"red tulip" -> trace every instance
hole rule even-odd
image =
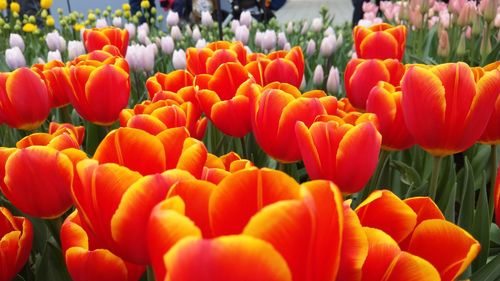
[[[154,99],[156,93],[163,91],[177,92],[183,88],[190,86],[193,86],[193,75],[188,72],[184,70],[175,70],[175,71],[165,74],[158,72],[153,76],[148,78],[146,82],[146,87],[148,91],[150,99]]]
[[[339,187],[342,192],[349,193],[355,193],[364,187],[376,169],[381,143],[381,137],[374,125],[370,122],[361,122],[364,117],[361,117],[355,124],[350,124],[339,118],[334,118],[330,121],[318,121],[313,123],[310,128],[302,122],[297,122],[295,127],[296,137],[302,158],[311,179],[325,179],[332,180]]]
[[[122,57],[125,57],[129,41],[129,35],[127,29],[121,29],[113,27],[107,27],[103,28],[98,28],[86,29],[83,34],[83,40],[88,53],[97,50],[101,50],[107,45],[112,45],[118,48]]]
[[[392,59],[381,60],[375,59],[364,60],[362,59],[351,59],[346,67],[344,75],[344,83],[347,96],[354,107],[364,110],[366,109],[366,101],[372,88],[380,81],[388,82],[394,86],[398,86],[402,77],[405,72],[405,67],[398,60]]]
[[[296,122],[301,121],[307,126],[311,125],[318,115],[333,114],[336,110],[336,99],[331,96],[326,96],[325,92],[317,91],[305,93],[301,96],[296,92],[273,89],[268,89],[263,91],[261,95],[257,96],[255,102],[252,106],[252,128],[256,139],[261,148],[269,155],[279,161],[284,162],[294,162],[301,159],[298,142],[295,137],[295,126]]]
[[[367,28],[359,25],[353,29],[353,35],[357,56],[358,58],[367,59],[395,59],[402,61],[405,48],[406,38],[406,26],[402,25],[395,26],[385,23],[380,23]]]
[[[249,169],[255,166],[251,161],[245,159],[241,159],[239,155],[233,152],[231,152],[220,157],[216,157],[216,156],[209,153],[205,165],[201,179],[217,184],[221,181],[226,177],[231,174],[244,169]]]
[[[286,262],[270,244],[261,240],[247,236],[241,235],[220,237],[210,240],[204,240],[197,238],[185,238],[176,244],[165,256],[164,260],[167,274],[164,280],[178,281],[187,280],[209,281],[222,280],[229,280],[252,281],[262,280],[271,281],[292,281],[291,274]],[[192,264],[196,264],[195,268]]]
[[[23,267],[29,258],[33,240],[33,228],[31,222],[26,218],[13,216],[8,209],[0,206],[0,276],[0,280],[5,281],[12,280]]]
[[[102,247],[97,238],[83,226],[79,213],[75,210],[72,214],[67,217],[61,228],[61,236],[62,250],[68,271],[72,279],[76,281],[97,280],[124,281],[138,281],[145,270],[145,267],[126,262],[121,258],[115,255],[108,250]]]
[[[76,111],[85,119],[93,123],[101,125],[110,125],[116,121],[121,110],[127,106],[130,93],[130,85],[128,69],[128,64],[124,70],[122,64],[126,64],[125,60],[121,58],[117,58],[112,64],[101,63],[97,61],[85,61],[70,67],[65,76],[71,82],[72,86],[71,92],[69,98]]]
[[[476,82],[470,69],[467,64],[459,62],[439,65],[427,68],[419,66],[411,66],[402,80],[403,100],[403,111],[406,123],[415,140],[423,149],[436,156],[449,155],[466,150],[477,141],[483,132],[492,113],[498,96],[500,87],[500,70],[495,70],[488,72]]]
[[[68,94],[71,94],[67,92],[68,86],[63,83],[67,83],[67,80],[64,79],[64,70],[65,64],[60,61],[54,60],[44,64],[36,64],[32,66],[32,69],[37,71],[38,73],[46,83],[48,91],[52,98],[52,107],[61,107],[65,106],[69,103]]]
[[[24,148],[37,145],[42,146],[48,146],[60,151],[70,148],[79,149],[83,141],[84,127],[80,126],[76,127],[71,124],[61,124],[50,122],[49,133],[35,133],[25,137],[17,142],[16,145],[17,148]]]
[[[50,147],[40,146],[32,146],[21,149],[0,149],[0,160],[2,169],[0,186],[5,197],[15,206],[23,212],[32,216],[44,218],[55,218],[60,216],[69,209],[72,204],[70,192],[73,180],[73,164],[69,157],[63,153]]]
[[[382,148],[389,150],[403,150],[413,146],[415,142],[406,125],[403,114],[402,99],[402,92],[392,85],[386,82],[379,82],[370,92],[369,96],[366,103],[366,110],[377,115],[378,123],[378,129],[382,136]]]
[[[47,118],[50,112],[51,101],[51,97],[48,92],[46,84],[44,82],[36,72],[27,68],[19,68],[10,73],[0,73],[0,124],[5,123],[11,127],[24,130],[32,130],[38,128]]]
[[[213,74],[221,64],[229,62],[238,62],[244,66],[246,63],[246,51],[242,43],[238,41],[234,42],[221,41],[217,41],[208,44],[205,48],[200,49],[194,48],[188,48],[186,51],[186,66],[188,71],[194,75],[205,74]]]
[[[497,97],[494,108],[493,112],[485,129],[480,139],[480,143],[491,144],[500,144],[500,98]],[[474,76],[476,82],[480,80],[484,76],[486,72],[493,71],[499,72],[500,68],[500,61],[497,61],[486,66],[482,68],[480,67],[470,68],[473,70]]]

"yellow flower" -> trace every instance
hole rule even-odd
[[[126,11],[130,11],[131,8],[129,4],[123,4],[122,7],[123,10]]]
[[[150,8],[150,4],[149,0],[145,0],[141,1],[141,6],[143,9],[147,9]]]
[[[88,16],[88,20],[93,21],[97,20],[96,19],[96,18],[95,14],[91,13],[89,13]]]
[[[122,10],[118,9],[115,11],[115,15],[118,17],[122,16],[123,14]]]
[[[46,19],[46,25],[50,27],[51,27],[55,25],[55,21],[53,17],[50,15],[48,15]]]
[[[16,2],[11,2],[10,7],[10,8],[12,12],[19,13],[20,11],[20,4]]]
[[[52,2],[54,1],[50,0],[41,0],[40,3],[41,8],[45,9],[49,9],[52,5]]]
[[[7,0],[0,0],[0,10],[5,10],[7,7]]]
[[[38,27],[34,24],[30,23],[26,23],[23,27],[23,31],[26,32],[30,33],[36,30],[37,28]]]
[[[78,23],[73,26],[73,27],[76,32],[78,32],[85,27],[83,26],[85,25],[79,24]]]

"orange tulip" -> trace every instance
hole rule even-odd
[[[401,250],[396,242],[389,235],[378,229],[374,228],[364,227],[363,229],[368,240],[368,254],[362,268],[362,276],[361,280],[365,281],[378,280],[392,280],[396,281],[413,280],[428,280],[437,281],[441,280],[438,272],[434,266],[428,261],[418,256]]]
[[[113,27],[107,27],[103,28],[98,28],[86,29],[83,34],[83,40],[88,53],[97,50],[101,50],[107,45],[112,45],[118,48],[122,57],[125,57],[129,41],[129,35],[127,29],[121,29]]]
[[[299,199],[300,195],[299,185],[293,178],[282,172],[265,168],[261,169],[252,168],[239,171],[224,178],[213,191],[210,197],[209,208],[210,225],[215,236],[241,233],[250,218],[266,206],[282,200]]]
[[[149,77],[146,82],[146,87],[148,91],[150,99],[154,99],[156,93],[163,91],[177,92],[183,88],[190,86],[193,86],[193,75],[188,72],[184,70],[176,70],[167,74],[158,72],[153,76]]]
[[[374,192],[364,201],[355,210],[363,226],[371,227],[381,230],[395,242],[399,248],[411,254],[424,259],[432,264],[437,270],[442,280],[455,280],[470,264],[480,251],[480,243],[464,230],[447,221],[432,200],[426,197],[411,198],[403,201],[388,190],[379,190]],[[373,265],[378,267],[381,265]]]
[[[395,86],[399,86],[401,78],[405,72],[405,67],[398,60],[392,59],[381,60],[375,59],[370,59],[366,60],[362,59],[351,59],[346,67],[344,75],[344,83],[347,96],[354,107],[364,110],[366,109],[366,101],[372,88],[380,81],[388,82]]]
[[[294,280],[309,280],[313,281],[336,280],[340,262],[343,227],[343,216],[342,195],[335,185],[327,181],[314,181],[303,184],[301,188],[301,198],[297,200],[287,200],[266,206],[251,219],[246,226],[243,233],[271,243],[287,262]]]
[[[251,131],[250,110],[250,101],[252,97],[259,94],[261,89],[248,78],[248,74],[242,65],[235,63],[225,63],[220,66],[208,83],[208,89],[199,91],[197,95],[201,108],[219,130],[228,135],[235,137],[243,137]]]
[[[126,167],[143,175],[149,175],[157,173],[161,173],[167,170],[176,168],[187,171],[198,178],[201,176],[207,156],[207,150],[203,143],[197,140],[190,138],[188,133],[184,127],[168,129],[155,136],[148,133],[142,130],[131,128],[119,128],[109,133],[98,146],[93,158],[99,161],[99,163],[115,163]]]
[[[419,66],[411,66],[402,80],[403,100],[403,113],[409,130],[419,145],[425,150],[435,156],[442,156],[464,151],[476,142],[483,132],[493,111],[495,103],[500,92],[500,70],[495,70],[488,72],[476,82],[470,69],[467,64],[459,62],[439,65],[427,68]]]
[[[286,92],[282,90],[269,88],[263,91],[260,95],[256,97],[251,110],[251,119],[253,132],[257,141],[260,146],[268,155],[281,162],[294,162],[301,159],[298,142],[295,137],[295,126],[296,122],[301,121],[307,126],[311,125],[318,115],[333,114],[336,112],[336,98],[331,96],[327,96],[323,91],[313,91],[305,93],[301,96],[299,90]]]
[[[60,61],[54,60],[44,64],[36,64],[32,66],[32,69],[38,72],[38,73],[46,83],[48,91],[52,98],[52,102],[51,106],[56,108],[66,106],[69,102],[68,95],[69,93],[67,92],[68,86],[63,83],[67,83],[67,80],[64,79],[64,70],[65,64]]]
[[[69,98],[76,111],[85,119],[93,123],[101,125],[110,125],[116,121],[121,110],[127,106],[130,93],[130,85],[128,67],[125,60],[121,58],[116,58],[114,62],[108,61],[113,64],[102,63],[95,61],[84,61],[79,63],[75,66],[71,66],[65,73],[66,79],[71,80],[72,87],[70,93]],[[127,65],[124,68],[123,64]]]
[[[405,48],[406,38],[406,26],[402,25],[395,26],[385,23],[380,23],[367,28],[359,25],[353,29],[353,35],[356,52],[358,58],[367,59],[395,59],[402,61]]]
[[[36,72],[27,68],[19,68],[10,73],[0,73],[0,124],[5,123],[11,127],[24,130],[32,130],[38,128],[47,118],[50,112],[51,101],[51,97],[48,92],[46,84]]]
[[[32,146],[21,149],[8,149],[4,148],[0,149],[0,167],[2,167],[0,186],[4,195],[15,206],[23,212],[32,216],[44,218],[55,218],[60,216],[69,209],[72,204],[70,193],[70,189],[73,181],[73,164],[69,157],[51,147],[37,146]]]
[[[0,258],[0,280],[5,281],[12,280],[23,267],[30,255],[33,239],[33,228],[31,222],[26,218],[13,216],[7,208],[0,207]]]
[[[302,81],[304,73],[304,59],[301,47],[294,47],[289,52],[285,51],[279,51],[273,52],[266,56],[259,56],[259,54],[253,54],[248,57],[249,62],[244,67],[252,74],[256,82],[262,86],[266,85],[273,82],[287,83],[299,88]]]
[[[216,156],[209,153],[205,165],[201,179],[217,184],[221,181],[227,176],[238,171],[245,169],[249,169],[255,166],[251,161],[241,158],[238,154],[234,152],[230,152],[220,157],[216,157]]]
[[[291,281],[292,277],[286,262],[270,244],[261,240],[247,236],[241,235],[236,235],[217,238],[210,240],[195,238],[185,238],[176,244],[165,256],[164,261],[166,269],[166,275],[164,280],[178,281],[185,280],[211,281],[220,280],[228,280],[255,281],[259,280],[274,281]],[[194,263],[197,267],[192,267]]]
[[[242,43],[238,41],[235,42],[219,41],[209,43],[206,47],[201,49],[193,48],[188,48],[186,51],[186,67],[188,71],[194,75],[205,74],[213,74],[221,64],[229,62],[238,62],[244,66],[246,63],[246,51]]]
[[[72,279],[76,281],[97,280],[124,281],[138,281],[145,270],[145,267],[130,263],[115,255],[101,246],[97,238],[83,226],[79,213],[75,210],[72,214],[67,217],[61,228],[61,236],[62,250],[68,271]]]
[[[378,123],[378,129],[382,136],[382,148],[389,150],[403,150],[413,146],[415,142],[406,125],[404,120],[402,104],[402,94],[400,90],[387,82],[379,82],[370,92],[369,96],[366,103],[366,110],[377,115]]]
[[[60,151],[70,148],[79,149],[83,141],[84,127],[80,126],[76,127],[71,124],[61,124],[50,122],[49,133],[35,133],[25,137],[16,143],[16,148],[24,148],[36,145],[52,147],[53,148]]]
[[[378,161],[378,157],[381,145],[381,136],[372,122],[362,122],[365,117],[361,117],[351,124],[337,117],[332,117],[331,121],[318,121],[313,123],[310,128],[302,122],[297,122],[295,128],[297,142],[306,168],[311,179],[325,179],[332,180],[339,187],[342,192],[349,193],[355,193],[364,187],[372,175],[375,171]]]

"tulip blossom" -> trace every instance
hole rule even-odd
[[[301,155],[299,149],[299,144],[295,136],[295,126],[296,122],[301,121],[307,126],[311,125],[318,115],[335,114],[337,101],[335,97],[327,96],[323,91],[313,91],[300,95],[300,92],[292,86],[287,84],[283,84],[283,89],[276,89],[272,88],[266,89],[260,95],[256,97],[251,110],[251,120],[253,132],[257,141],[260,146],[268,155],[281,162],[288,163],[294,162],[301,159]]]
[[[20,68],[10,73],[0,73],[0,123],[5,123],[11,127],[24,130],[32,130],[37,128],[45,121],[48,116],[50,111],[51,97],[48,92],[46,84],[36,72],[27,68]]]
[[[250,101],[252,97],[260,93],[259,87],[250,80],[248,80],[248,73],[244,67],[238,63],[225,63],[218,68],[208,83],[208,89],[199,91],[197,95],[201,108],[219,130],[226,134],[236,137],[244,137],[247,133],[251,131],[250,110]]]
[[[210,154],[208,154],[207,160],[204,167],[201,179],[211,182],[215,184],[219,184],[224,178],[231,174],[244,169],[249,169],[255,166],[251,161],[246,159],[242,159],[237,153],[231,152],[220,157]]]
[[[314,68],[313,79],[313,84],[316,86],[321,86],[323,83],[324,77],[324,73],[322,65],[317,65],[315,69]]]
[[[199,26],[195,26],[195,27],[192,32],[192,39],[195,41],[197,41],[201,39],[202,37],[201,33],[198,27]]]
[[[242,11],[240,15],[239,22],[242,25],[244,25],[250,28],[252,21],[253,20],[252,15],[250,11],[246,10],[247,11]]]
[[[15,33],[11,33],[9,36],[9,44],[10,48],[18,47],[21,51],[22,52],[24,52],[25,46],[24,40],[23,39],[20,35]]]
[[[195,75],[208,73],[209,74],[213,74],[220,65],[227,62],[238,62],[245,66],[247,60],[246,57],[247,53],[242,43],[238,42],[217,41],[209,44],[204,48],[200,49],[190,48],[186,49],[187,55],[187,70]]]
[[[403,112],[408,129],[415,139],[416,143],[434,156],[441,156],[450,155],[467,149],[477,141],[483,132],[494,109],[495,102],[497,99],[500,86],[500,70],[496,69],[488,72],[475,83],[473,74],[467,64],[459,62],[439,65],[427,68],[419,66],[413,66],[409,68],[402,81],[403,99]]]
[[[500,96],[496,99],[493,112],[484,131],[479,140],[481,143],[492,144],[500,144]],[[488,65],[483,68],[479,67],[471,69],[474,73],[474,79],[477,81],[483,77],[485,73],[490,71],[497,72],[500,70],[500,62],[496,62]]]
[[[66,49],[66,41],[63,37],[59,35],[58,31],[52,31],[54,32],[47,33],[45,40],[50,51],[56,51],[54,50],[65,51]]]
[[[42,146],[30,146],[30,147],[19,149],[12,149],[2,148],[0,151],[0,159],[2,170],[0,170],[0,186],[3,193],[8,200],[21,211],[32,216],[44,218],[56,218],[60,216],[69,209],[72,204],[70,193],[70,189],[73,181],[73,164],[69,157],[54,148]],[[30,166],[30,170],[25,168]]]
[[[5,61],[8,67],[12,70],[14,70],[18,68],[26,66],[26,60],[20,48],[16,46],[15,47],[6,49],[5,54]]]
[[[85,119],[93,123],[101,125],[110,125],[116,121],[121,110],[127,106],[130,93],[130,82],[127,62],[121,58],[116,58],[114,63],[109,63],[81,62],[65,71],[65,76],[71,83],[69,98],[76,111]]]
[[[180,49],[178,50],[174,50],[172,56],[172,65],[174,68],[175,69],[185,69],[186,67],[186,55],[184,51],[185,50]]]
[[[315,53],[316,49],[316,42],[312,39],[311,38],[308,42],[306,49],[306,54],[309,56],[313,55]]]
[[[403,112],[402,97],[402,92],[392,85],[386,82],[379,82],[371,91],[367,100],[366,106],[366,110],[377,115],[378,123],[378,129],[382,136],[382,148],[390,150],[403,150],[412,146],[415,142],[405,123]]]
[[[21,217],[13,216],[9,210],[3,207],[0,207],[0,252],[2,253],[0,256],[0,280],[12,280],[28,260],[32,246],[33,238],[33,228],[31,222],[27,218]]]
[[[343,227],[343,214],[342,197],[340,192],[335,185],[327,181],[315,181],[302,184],[300,198],[278,202],[267,206],[254,216],[245,227],[243,233],[271,243],[287,262],[294,280],[335,280],[340,264]]]
[[[85,47],[82,41],[70,41],[69,40],[67,50],[68,48],[68,59],[72,60],[81,55],[85,54]]]
[[[327,79],[326,86],[327,91],[331,94],[336,95],[339,93],[340,81],[339,71],[338,68],[332,66],[329,71]]]
[[[363,201],[355,210],[363,226],[379,229],[394,240],[393,246],[423,259],[432,264],[439,273],[441,280],[449,281],[456,280],[478,254],[480,249],[479,242],[463,229],[445,220],[443,215],[433,201],[427,197],[410,198],[403,201],[389,191],[385,190],[374,191],[365,201]]]
[[[127,29],[121,29],[113,27],[106,27],[99,29],[100,28],[86,29],[83,34],[83,40],[86,48],[89,53],[95,50],[102,50],[105,45],[111,45],[116,46],[119,50],[121,55],[125,56],[127,51],[129,36]]]
[[[213,19],[209,11],[203,11],[201,15],[201,22],[203,26],[210,27],[213,25]]]
[[[16,143],[16,148],[26,148],[32,146],[45,146],[53,148],[57,150],[65,152],[64,150],[72,148],[75,149],[79,149],[83,141],[85,127],[81,126],[76,127],[71,124],[60,124],[51,122],[49,128],[49,133],[35,133],[25,137],[20,140]]]
[[[160,44],[162,53],[164,54],[168,54],[169,55],[173,53],[175,46],[174,40],[173,40],[171,36],[164,36],[166,37],[161,37],[161,42]]]
[[[145,270],[145,267],[127,262],[112,253],[101,245],[91,231],[86,229],[78,212],[76,210],[66,218],[61,228],[61,236],[62,250],[68,271],[72,279],[76,281],[94,280],[127,281],[135,281],[139,279]]]
[[[357,56],[361,59],[396,59],[400,61],[402,60],[404,54],[406,38],[406,28],[403,24],[395,27],[385,23],[380,23],[367,28],[360,26],[356,26],[353,31],[353,34]]]
[[[59,50],[54,50],[56,51],[49,51],[47,57],[47,62],[50,62],[56,60],[58,61],[62,61],[61,52],[60,54]]]
[[[166,74],[158,72],[153,76],[149,77],[146,82],[146,87],[148,91],[149,96],[152,100],[155,96],[155,94],[161,91],[167,91],[176,93],[180,90],[189,86],[193,86],[193,82],[194,78],[192,74],[184,70],[176,70]]]
[[[331,120],[319,121],[313,123],[310,128],[302,122],[297,122],[295,128],[296,137],[302,158],[311,179],[325,179],[332,180],[339,188],[342,192],[349,193],[354,193],[362,189],[375,171],[378,161],[378,157],[381,144],[381,136],[372,122],[362,122],[366,117],[362,116],[356,120],[351,124],[347,122],[349,118],[343,119],[331,116]]]
[[[167,16],[166,18],[166,22],[168,26],[174,26],[178,24],[179,20],[179,16],[177,12],[171,11],[170,11]]]
[[[362,59],[351,59],[346,67],[344,75],[344,82],[346,94],[350,101],[356,108],[364,110],[366,109],[366,101],[372,88],[380,81],[388,82],[395,86],[399,86],[401,78],[405,72],[405,67],[398,60],[392,59],[381,60],[375,59],[364,60]]]

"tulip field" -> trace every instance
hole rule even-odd
[[[333,24],[334,11],[321,10],[317,18],[279,24],[276,19],[260,23],[247,11],[221,28],[209,12],[203,12],[197,23],[187,23],[172,11],[165,17],[143,0],[140,12],[132,14],[130,6],[66,13],[50,10],[53,1],[40,0],[41,9],[35,16],[22,15],[19,2],[0,0],[0,281],[92,281],[96,280],[125,281],[212,281],[441,280],[499,281],[500,277],[500,181],[499,165],[500,121],[500,1],[430,0],[383,1],[363,4],[364,17],[357,26]]]

